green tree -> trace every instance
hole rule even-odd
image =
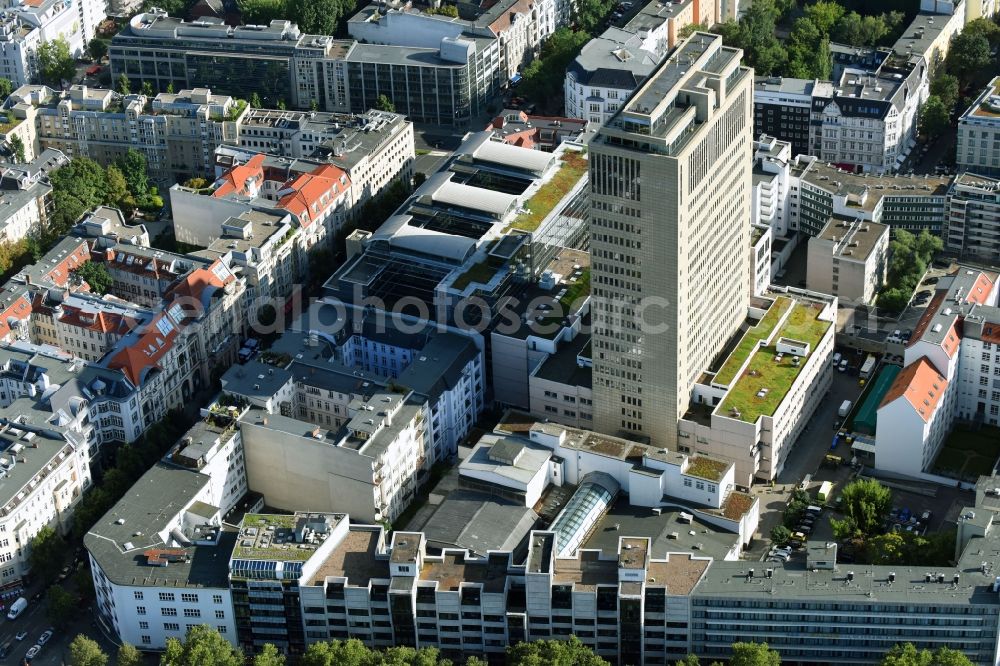
[[[803,17],[796,20],[789,36],[787,48],[788,58],[787,74],[791,77],[823,80],[830,78],[832,67],[832,61],[829,49],[829,39],[817,25],[809,17]]]
[[[744,62],[755,69],[756,75],[765,76],[782,72],[788,59],[788,53],[775,35],[776,23],[782,12],[773,0],[758,0],[749,7],[738,22],[730,21],[715,26],[713,30],[722,36],[727,45],[739,47],[744,50]]]
[[[682,659],[676,661],[674,666],[700,666],[700,659],[696,655],[692,654],[688,654]]]
[[[115,165],[113,164],[108,167],[106,174],[106,185],[104,203],[108,205],[117,206],[128,194],[128,185],[122,171]]]
[[[42,527],[31,541],[29,560],[32,574],[38,577],[48,585],[55,580],[64,564],[67,546],[65,540],[50,526]]]
[[[840,4],[826,0],[821,0],[811,5],[807,5],[804,9],[804,16],[810,20],[823,35],[829,36],[834,26],[845,15],[845,8]]]
[[[890,532],[877,535],[869,539],[866,544],[869,560],[874,564],[885,565],[902,564],[908,547],[905,536],[903,532]]]
[[[474,655],[470,655],[467,659],[464,666],[489,666],[489,662],[481,658]]]
[[[599,27],[609,14],[614,4],[611,0],[579,0],[576,4],[575,22],[578,28],[587,33],[593,34]]]
[[[9,97],[13,90],[12,82],[9,79],[0,77],[0,99],[4,100]]]
[[[930,139],[936,139],[941,136],[947,131],[951,124],[949,107],[937,96],[931,95],[920,109],[919,126],[920,132]]]
[[[952,38],[946,62],[948,71],[956,76],[963,82],[969,83],[980,70],[988,68],[992,61],[989,42],[987,38],[980,34],[963,31]]]
[[[105,666],[108,662],[108,655],[103,652],[97,642],[82,634],[78,634],[71,642],[69,646],[69,662],[70,666]]]
[[[145,156],[140,152],[130,147],[124,156],[118,159],[115,164],[121,172],[127,184],[129,192],[134,196],[138,198],[146,194],[148,190],[148,185],[147,162]]]
[[[847,485],[842,492],[842,508],[846,520],[850,521],[861,534],[867,536],[873,536],[880,533],[892,504],[891,491],[874,479],[858,479]]]
[[[144,660],[141,652],[134,646],[128,643],[123,643],[119,648],[117,653],[116,666],[142,666]]]
[[[732,645],[733,654],[729,661],[729,666],[780,666],[781,660],[779,653],[775,650],[769,648],[767,643],[743,642],[739,642]]]
[[[889,27],[886,20],[887,15],[872,16],[868,15],[863,16],[855,11],[851,11],[840,18],[834,26],[830,34],[834,41],[860,47],[869,47],[874,46],[881,42],[889,32]]]
[[[300,659],[301,666],[367,666],[372,663],[371,651],[362,642],[356,639],[350,639],[345,641],[337,640],[310,644]]]
[[[97,37],[93,37],[88,44],[88,52],[95,61],[99,61],[107,55],[108,51],[108,40]]]
[[[962,33],[965,34],[984,37],[992,46],[1000,44],[1000,26],[992,20],[985,18],[978,18],[969,22],[963,29]]]
[[[338,23],[342,17],[354,10],[355,6],[354,0],[287,0],[287,11],[293,21],[298,24],[301,30],[309,34],[332,35],[336,29]]]
[[[10,137],[10,144],[13,162],[20,164],[26,162],[25,151],[25,146],[20,136],[15,134]]]
[[[46,615],[49,621],[54,625],[61,628],[65,626],[76,614],[78,610],[76,599],[60,585],[51,585],[48,590],[47,595]]]
[[[260,97],[258,93],[255,91],[250,94],[249,103],[250,107],[256,109],[262,108],[262,102]]]
[[[395,112],[396,109],[392,101],[384,94],[381,94],[377,97],[375,105],[377,110],[388,112]]]
[[[102,295],[107,293],[113,285],[113,278],[107,268],[103,263],[88,261],[72,271],[75,276],[86,282],[95,293]]]
[[[565,77],[566,69],[589,40],[589,36],[583,32],[575,32],[567,28],[560,28],[546,40],[542,47],[540,55],[527,66],[522,73],[523,78],[521,89],[528,98],[539,102],[551,97],[551,90],[559,90]]]
[[[791,530],[784,525],[778,525],[771,529],[770,535],[771,541],[778,545],[783,545],[788,542],[791,537]]]
[[[609,666],[608,662],[596,654],[574,636],[570,636],[569,640],[565,641],[555,640],[545,640],[519,643],[513,646],[508,646],[506,662],[507,666]]]
[[[286,0],[236,0],[236,4],[240,12],[243,22],[247,24],[268,25],[271,20],[287,18],[287,5]]]
[[[75,62],[71,55],[69,45],[66,39],[61,36],[53,40],[43,41],[38,47],[36,56],[40,75],[44,81],[56,86],[60,86],[63,80],[71,81],[75,73]]]
[[[168,94],[174,94],[175,90],[173,82],[171,82],[167,84],[165,91]]]
[[[183,641],[172,638],[167,640],[165,651],[161,656],[160,662],[161,666],[243,666],[243,655],[214,629],[207,625],[201,625],[190,630]]]
[[[151,82],[143,79],[141,86],[141,94],[146,97],[154,97],[154,91]]]
[[[972,666],[973,662],[961,652],[943,646],[932,652],[926,649],[918,651],[911,643],[895,645],[880,662],[880,666]]]
[[[255,655],[252,662],[253,666],[285,666],[286,659],[284,655],[279,652],[273,644],[265,644],[261,652]]]
[[[129,95],[131,92],[131,85],[130,81],[128,77],[124,72],[119,76],[117,88],[117,92],[122,95]]]
[[[930,83],[930,87],[929,91],[931,96],[935,96],[940,99],[946,108],[950,110],[954,108],[958,100],[960,90],[958,79],[952,75],[943,73],[936,76]]]

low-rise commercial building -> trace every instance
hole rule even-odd
[[[691,408],[678,423],[679,451],[690,455],[704,453],[735,462],[736,467],[735,484],[747,488],[755,481],[769,482],[781,472],[792,446],[825,396],[832,379],[831,362],[837,304],[837,298],[789,290],[785,293],[771,293],[751,299],[749,315],[757,323],[741,330],[732,351],[704,373],[693,386]]]

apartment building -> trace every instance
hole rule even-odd
[[[1000,83],[1000,77],[994,77],[987,86],[959,118],[956,149],[956,163],[959,170],[993,178],[1000,177],[1000,96],[997,92],[997,87]]]
[[[342,170],[350,181],[353,205],[360,206],[399,177],[408,183],[413,178],[414,144],[412,123],[401,114],[378,111],[369,108],[353,114],[252,109],[243,116],[235,145],[220,145],[216,150],[216,179],[237,165],[246,165],[259,153],[267,154],[263,166],[268,180],[291,180],[308,169],[297,161],[309,158]]]
[[[875,447],[875,464],[882,472],[914,478],[940,479],[925,473],[931,468],[940,448],[956,421],[976,422],[994,425],[1000,424],[1000,391],[995,390],[995,377],[1000,376],[1000,360],[993,356],[993,337],[994,325],[999,324],[997,274],[960,266],[957,270],[939,281],[934,296],[913,331],[912,337],[904,353],[904,367],[879,407]],[[887,421],[880,420],[884,412]]]
[[[48,181],[48,174],[69,162],[68,157],[56,150],[46,150],[26,164],[4,164],[0,166],[0,239],[9,243],[16,243],[23,239],[41,232],[52,210],[52,188]]]
[[[94,0],[85,0],[81,2],[72,2],[65,0],[44,0],[39,2],[11,3],[0,13],[0,76],[9,79],[16,87],[33,82],[38,76],[37,50],[41,44],[61,37],[67,41],[71,55],[77,57],[82,56],[97,24],[81,24],[82,14],[91,15],[99,3]],[[102,12],[98,22],[104,17]]]
[[[352,208],[352,187],[346,173],[333,165],[303,160],[294,160],[291,178],[285,180],[287,166],[271,156],[270,161],[278,168],[268,168],[268,155],[257,154],[245,164],[235,166],[215,181],[209,190],[197,190],[177,184],[170,188],[171,210],[176,211],[175,234],[185,243],[207,247],[225,235],[234,218],[255,212],[270,213],[279,219],[278,226],[285,225],[281,214],[295,216],[286,223],[294,222],[297,243],[306,252],[318,244],[328,245],[341,230]]]
[[[102,360],[102,366],[122,372],[139,390],[143,425],[147,426],[163,417],[169,409],[182,406],[198,391],[208,386],[215,368],[230,365],[235,362],[240,339],[246,325],[245,312],[245,297],[246,283],[219,259],[207,266],[195,269],[172,287],[166,295],[163,306],[146,326],[130,331]]]
[[[762,295],[770,285],[774,276],[782,275],[788,260],[800,241],[793,227],[797,217],[793,215],[791,195],[792,180],[791,176],[792,144],[762,133],[755,144],[752,174],[751,205],[751,280],[754,295]]]
[[[696,383],[692,385],[688,408],[676,428],[678,438],[677,451],[689,454],[703,453],[736,463],[736,484],[742,487],[773,480],[783,469],[792,447],[830,387],[833,372],[830,360],[833,352],[837,298],[789,289],[752,298],[746,316],[756,322],[738,332],[728,346],[732,351],[706,367]]]
[[[683,0],[665,3],[654,0],[615,22],[603,33],[586,44],[580,54],[567,69],[564,87],[566,115],[600,124],[605,124],[633,91],[637,89],[681,40],[679,36],[684,27],[696,24],[711,26],[723,20],[717,13],[716,3],[710,0]]]
[[[884,224],[834,216],[819,234],[808,239],[806,287],[811,291],[834,295],[842,302],[871,304],[885,282],[887,274],[889,246],[889,227]]]
[[[696,32],[652,75],[590,143],[591,251],[594,428],[605,433],[626,433],[668,448],[677,445],[677,423],[690,404],[693,383],[724,347],[746,317],[749,267],[750,219],[752,72],[739,66],[740,50],[723,46],[721,37]]]
[[[368,331],[340,335],[338,345],[322,325],[302,323],[303,331],[288,331],[266,354],[271,365],[254,362],[232,368],[223,375],[223,391],[253,405],[241,420],[248,449],[248,471],[253,488],[264,494],[270,506],[294,508],[351,506],[361,515],[375,516],[370,520],[395,519],[433,464],[453,457],[484,407],[485,391],[481,353],[469,338],[450,333],[373,335]]]
[[[96,595],[97,618],[110,634],[143,650],[163,650],[168,639],[182,639],[192,627],[208,624],[232,644],[237,644],[237,620],[229,584],[229,560],[237,542],[237,532],[223,523],[223,518],[246,493],[241,435],[227,415],[213,414],[194,426],[160,463],[153,466],[83,538],[88,551]]]
[[[54,148],[70,156],[86,156],[102,164],[114,162],[131,149],[139,150],[146,157],[150,176],[155,181],[173,183],[194,174],[210,173],[214,165],[212,152],[219,143],[235,140],[237,121],[246,108],[245,102],[213,94],[207,89],[183,90],[177,94],[161,93],[151,100],[139,94],[123,96],[111,90],[90,88],[84,85],[74,85],[65,93],[43,86],[32,86],[18,88],[6,103],[11,112],[35,133],[27,143],[36,153],[42,148]]]
[[[301,654],[305,648],[305,633],[310,622],[304,622],[300,581],[310,579],[348,529],[346,515],[319,513],[296,513],[292,515],[246,514],[239,526],[239,539],[229,564],[229,576],[234,608],[237,618],[237,635],[240,647],[249,652],[259,651],[266,643],[274,644],[283,654]]]
[[[326,511],[336,507],[349,507],[368,520],[395,520],[416,493],[419,478],[429,471],[431,460],[426,449],[425,414],[422,401],[414,398],[411,391],[397,392],[375,389],[363,399],[352,400],[346,415],[344,426],[327,428],[281,414],[269,414],[254,406],[240,416],[240,427],[246,444],[248,473],[251,486],[264,495],[268,505],[288,510],[307,506]]]
[[[995,257],[1000,248],[1000,222],[997,205],[1000,200],[1000,181],[987,176],[981,176],[971,172],[957,174],[948,191],[946,219],[942,232],[945,248],[962,256],[986,258]]]
[[[127,303],[95,296],[87,293],[69,293],[46,297],[39,295],[34,300],[32,314],[32,340],[41,344],[51,345],[86,361],[98,362],[126,336],[133,330],[150,322],[154,312]]]

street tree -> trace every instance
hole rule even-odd
[[[544,640],[528,642],[522,642],[507,648],[506,666],[609,666],[608,662],[596,654],[575,636],[570,636],[569,640]]]
[[[277,648],[272,644],[269,643],[264,645],[262,651],[253,657],[252,666],[285,666],[286,660],[285,656],[279,652]]]
[[[123,643],[119,648],[117,653],[116,666],[142,666],[144,659],[142,653],[134,646],[128,643]]]
[[[73,275],[82,280],[86,281],[92,291],[100,295],[106,294],[110,289],[113,284],[113,278],[107,268],[103,263],[92,261],[88,261],[72,271]]]
[[[729,666],[780,666],[781,660],[779,653],[775,650],[771,649],[766,643],[744,642],[739,642],[732,645],[733,653],[729,661]]]
[[[65,540],[50,525],[41,528],[31,541],[29,560],[32,573],[48,585],[55,580],[64,564],[67,546]]]
[[[954,109],[959,97],[959,81],[955,76],[945,73],[941,73],[934,78],[930,83],[929,91],[931,96],[937,96],[949,110]]]
[[[947,131],[951,124],[950,113],[950,108],[943,102],[941,98],[935,95],[930,95],[920,110],[919,125],[920,132],[931,140],[937,139]]]
[[[948,71],[957,76],[963,83],[970,83],[980,70],[986,69],[991,63],[992,59],[989,40],[981,34],[967,32],[963,31],[952,38],[946,61]]]
[[[99,61],[107,55],[108,51],[108,41],[99,37],[93,37],[88,44],[88,52],[95,61]]]
[[[128,77],[124,72],[119,77],[117,87],[117,92],[122,95],[129,95],[131,92],[131,85],[130,81]]]
[[[49,587],[47,595],[46,615],[49,621],[57,627],[62,628],[77,614],[78,608],[75,598],[60,585],[53,585]]]
[[[858,479],[847,485],[842,492],[842,508],[846,520],[850,521],[863,536],[873,536],[880,533],[892,503],[891,491],[874,479]]]
[[[13,90],[13,86],[10,79],[0,77],[0,99],[5,99],[10,96]]]
[[[69,646],[69,662],[70,666],[105,666],[108,662],[108,655],[103,652],[97,642],[82,634],[78,634],[71,642]]]
[[[192,628],[187,634],[183,641],[173,638],[167,640],[165,651],[161,656],[160,662],[161,666],[243,666],[244,660],[243,655],[214,629],[207,625],[203,625]]]
[[[945,647],[939,648],[933,652],[927,649],[919,650],[909,643],[895,645],[885,656],[880,663],[880,666],[972,666],[973,662],[961,652]]]

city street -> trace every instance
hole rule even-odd
[[[837,412],[843,400],[851,400],[853,406],[862,390],[857,377],[835,370],[829,396],[823,400],[806,427],[795,443],[773,488],[754,486],[752,493],[761,499],[761,516],[754,546],[747,554],[748,559],[762,555],[769,542],[769,531],[782,521],[784,507],[792,491],[807,474],[815,474],[826,455],[831,452],[830,447],[834,433],[833,423],[842,421]],[[846,444],[840,444],[839,450],[832,452],[842,456],[847,454]],[[850,361],[856,360],[849,355]]]
[[[36,642],[39,636],[46,630],[52,627],[46,615],[46,604],[44,594],[36,603],[29,603],[28,608],[14,621],[7,620],[5,613],[0,624],[0,645],[10,642],[12,647],[9,655],[0,662],[7,664],[22,664],[26,653]],[[76,635],[82,633],[97,641],[106,653],[113,656],[118,648],[107,640],[93,622],[95,617],[92,608],[80,608],[78,616],[64,629],[54,630],[54,635],[43,647],[40,653],[31,662],[32,666],[61,666],[65,663],[69,644]],[[15,638],[20,631],[26,631],[28,636],[20,642]]]

